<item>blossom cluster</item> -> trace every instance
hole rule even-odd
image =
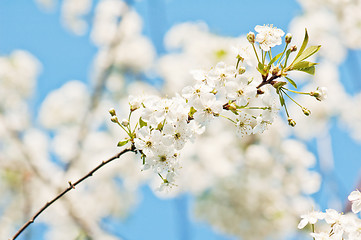
[[[308,39],[307,30],[301,47],[293,61],[288,66],[287,62],[291,53],[297,51],[294,45],[287,49],[292,37],[290,33],[286,35],[286,46],[282,52],[273,57],[270,52],[271,48],[282,43],[283,31],[272,26],[256,26],[257,36],[252,32],[248,33],[247,38],[253,49],[242,48],[238,49],[235,64],[228,65],[221,61],[208,71],[198,70],[192,72],[195,84],[184,87],[180,94],[176,94],[173,98],[163,98],[156,96],[130,96],[130,113],[128,119],[119,120],[114,109],[110,109],[111,119],[126,131],[128,137],[118,143],[118,147],[129,143],[133,144],[140,153],[143,162],[144,170],[153,169],[162,179],[165,187],[174,185],[174,180],[180,167],[178,159],[180,152],[188,140],[193,140],[195,136],[202,133],[204,129],[213,119],[221,117],[226,119],[236,126],[236,130],[239,136],[261,133],[272,123],[279,110],[278,98],[281,106],[285,108],[289,125],[294,126],[295,122],[289,116],[284,99],[285,95],[292,99],[286,91],[314,96],[318,101],[323,99],[324,91],[320,89],[307,93],[302,93],[285,88],[286,82],[278,81],[279,78],[285,77],[291,85],[297,88],[296,82],[286,77],[289,71],[296,70],[314,74],[315,64],[304,60],[317,52],[320,46],[312,46],[306,49]],[[253,50],[258,62],[256,70],[249,65],[248,61]],[[138,116],[135,125],[130,123],[133,112],[137,112]],[[301,108],[305,115],[311,114],[306,109]],[[255,42],[259,43],[260,50],[256,50]],[[265,56],[269,58],[268,63]]]
[[[309,234],[316,240],[357,240],[361,238],[361,220],[355,215],[361,211],[361,192],[357,190],[352,192],[348,197],[352,204],[352,211],[354,214],[351,213],[347,214],[340,213],[333,209],[328,209],[324,212],[316,211],[309,212],[308,214],[301,215],[302,220],[300,222],[298,226],[299,229],[303,229],[305,227],[309,224],[311,225],[313,231]],[[324,220],[329,226],[321,231],[315,230],[315,224],[320,220]]]
[[[144,162],[144,169],[153,168],[158,174],[166,173],[167,175],[165,182],[170,183],[179,168],[178,160],[179,152],[189,140],[193,140],[195,136],[202,133],[210,121],[220,116],[227,118],[237,127],[237,131],[240,136],[247,135],[264,131],[268,124],[271,124],[276,112],[275,101],[272,97],[270,91],[260,97],[256,98],[257,94],[256,86],[249,81],[247,77],[241,76],[236,73],[234,66],[227,67],[224,63],[219,63],[216,67],[207,73],[199,71],[193,74],[198,82],[193,86],[185,87],[182,92],[182,95],[178,95],[172,98],[162,98],[155,96],[151,96],[131,97],[129,104],[131,111],[141,110],[139,124],[140,128],[135,131],[136,138],[134,140],[136,148],[141,151]],[[249,107],[251,100],[263,104],[262,107],[255,107],[258,112]],[[121,124],[126,128],[129,123],[125,119]],[[229,109],[233,109],[233,113],[229,114]],[[245,113],[248,109],[253,112]],[[232,120],[231,115],[235,116]]]
[[[231,129],[228,129],[227,141],[223,145],[220,140],[216,142],[217,148],[221,148],[223,155],[214,158],[208,155],[202,156],[211,140],[198,144],[209,138],[215,139],[214,135],[207,136],[201,135],[201,141],[197,141],[197,147],[201,148],[198,161],[187,161],[184,172],[191,171],[186,177],[190,186],[195,179],[194,175],[201,179],[200,183],[192,184],[198,187],[204,180],[207,187],[197,195],[195,206],[195,214],[198,219],[208,223],[217,230],[234,235],[241,239],[289,239],[288,235],[297,223],[299,215],[311,208],[314,203],[306,196],[318,191],[320,184],[320,175],[310,169],[316,162],[315,156],[307,150],[305,145],[298,141],[288,139],[283,129],[288,128],[281,119],[277,119],[264,134],[246,137],[239,141],[232,137]],[[202,164],[212,169],[215,177],[211,178],[198,166]],[[227,133],[226,128],[222,128],[222,134]],[[255,233],[253,227],[260,227]],[[220,157],[223,163],[219,163]]]

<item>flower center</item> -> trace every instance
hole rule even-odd
[[[176,140],[177,138],[177,140],[180,139],[181,135],[181,134],[177,132],[174,136]]]
[[[212,109],[208,107],[208,108],[205,109],[205,111],[209,114],[210,114],[212,113]]]
[[[167,157],[165,155],[161,155],[160,157],[159,155],[159,159],[161,162],[165,162],[167,159]]]

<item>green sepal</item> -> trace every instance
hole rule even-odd
[[[273,87],[277,89],[278,90],[282,87],[286,85],[287,83],[282,81],[278,81],[280,82],[275,82],[277,83],[273,84]]]
[[[297,84],[291,79],[285,76],[286,80],[287,79],[290,84],[292,84],[297,90]]]
[[[164,125],[164,123],[159,123],[156,129],[157,130],[162,130]]]
[[[129,142],[129,139],[125,139],[127,140],[119,141],[117,145],[119,147],[121,147],[125,145]]]
[[[192,117],[193,117],[194,113],[198,111],[193,107],[190,108],[189,116]]]
[[[145,121],[144,122],[140,116],[139,120],[139,124],[140,128],[145,127],[143,126],[147,126],[147,123]]]

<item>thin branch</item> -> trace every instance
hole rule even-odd
[[[280,77],[281,76],[276,75],[272,75],[268,80],[264,79],[256,88],[258,89],[265,85],[270,84],[272,84],[272,81]]]
[[[112,157],[107,160],[103,161],[96,167],[74,183],[68,182],[69,183],[69,187],[67,188],[62,192],[50,201],[45,204],[38,212],[33,215],[31,219],[22,226],[17,232],[10,240],[15,240],[28,226],[34,222],[37,217],[51,205],[66,194],[68,192],[73,189],[79,184],[89,177],[90,177],[98,170],[107,164],[114,160],[119,158],[124,154],[128,152],[135,152],[135,148],[133,144],[130,148],[125,149],[119,153]]]

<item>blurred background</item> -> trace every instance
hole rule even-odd
[[[128,116],[127,96],[145,93],[171,96],[192,82],[191,69],[209,69],[221,60],[234,65],[233,47],[245,42],[245,35],[257,25],[271,24],[293,34],[293,42],[298,45],[303,41],[304,29],[308,29],[311,45],[323,45],[317,59],[318,65],[314,78],[298,74],[293,76],[303,89],[313,89],[318,86],[328,87],[328,99],[322,103],[300,97],[300,101],[312,111],[311,116],[306,118],[298,108],[290,103],[290,111],[297,123],[295,128],[288,127],[284,117],[280,116],[272,127],[263,134],[240,139],[222,123],[216,122],[196,143],[187,145],[182,157],[183,167],[177,188],[169,193],[156,191],[160,179],[141,169],[141,160],[130,154],[104,168],[44,212],[19,238],[24,240],[45,239],[159,239],[191,240],[208,239],[308,239],[297,228],[300,215],[312,209],[334,208],[340,211],[348,211],[347,195],[360,186],[361,150],[361,41],[361,1],[343,0],[266,1],[166,0],[141,1],[123,0],[1,0],[0,8],[0,239],[7,239],[46,202],[67,186],[67,181],[75,181],[104,160],[120,151],[115,144],[124,137],[124,133],[110,122],[108,109],[114,106],[119,116]]]

